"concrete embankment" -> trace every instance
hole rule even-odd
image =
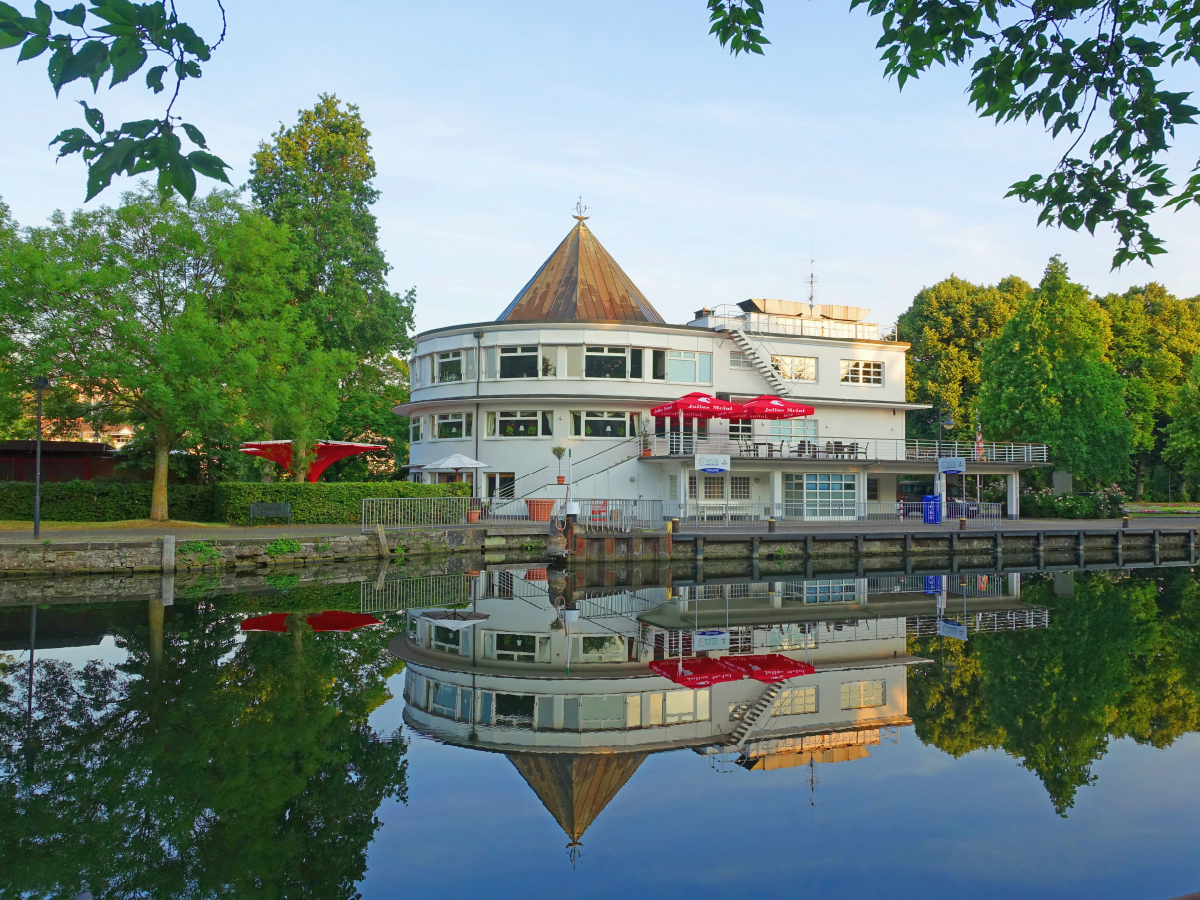
[[[463,553],[482,554],[487,562],[505,562],[509,557],[544,553],[546,542],[546,525],[530,526],[443,528],[386,532],[381,540],[377,534],[290,535],[276,531],[261,537],[248,537],[176,540],[173,534],[145,540],[34,541],[20,542],[10,540],[0,543],[0,575],[9,576],[79,573],[110,574],[145,572],[207,572],[287,566],[304,566],[368,559],[421,557]]]

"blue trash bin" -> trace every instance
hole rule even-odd
[[[942,524],[942,510],[941,495],[923,495],[923,520],[924,524]]]

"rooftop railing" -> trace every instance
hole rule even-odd
[[[708,318],[713,325],[718,324],[712,320],[723,320],[726,326],[739,328],[749,334],[779,335],[868,340],[896,340],[894,325],[882,330],[878,323],[856,322],[827,319],[780,315],[756,312],[747,312],[734,305],[722,305],[711,311]]]
[[[1046,444],[999,442],[964,442],[906,439],[872,439],[852,437],[787,438],[770,436],[741,438],[718,435],[700,437],[684,434],[648,437],[652,457],[675,456],[692,456],[697,453],[727,455],[741,459],[771,459],[889,461],[933,461],[941,457],[959,457],[971,462],[989,462],[1035,464],[1050,462]]]

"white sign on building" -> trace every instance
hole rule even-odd
[[[967,625],[940,618],[938,625],[938,635],[962,641],[968,640]]]
[[[694,458],[696,470],[702,471],[708,473],[721,473],[729,471],[731,464],[731,459],[730,455],[710,454],[701,454],[697,453]]]
[[[730,646],[730,637],[728,632],[719,630],[693,631],[692,642],[692,650],[695,652],[715,650],[728,650]]]
[[[938,459],[938,474],[957,474],[961,475],[966,473],[966,458],[960,457],[944,457]]]

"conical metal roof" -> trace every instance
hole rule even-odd
[[[622,321],[664,323],[663,319],[584,224],[585,216],[575,215],[578,222],[496,321],[552,321],[573,320]]]
[[[518,752],[507,756],[571,840],[577,843],[586,830],[626,783],[649,754],[643,753],[587,753],[583,754]]]

